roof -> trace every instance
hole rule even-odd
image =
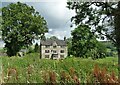
[[[41,40],[40,44],[43,46],[47,45],[51,45],[49,46],[53,45],[53,44],[55,41],[58,46],[66,46],[66,44],[67,46],[66,41],[57,39],[48,39],[46,40]]]

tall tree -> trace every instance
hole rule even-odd
[[[120,25],[119,23],[120,19],[120,1],[119,1],[114,3],[112,2],[67,2],[68,6],[67,6],[68,8],[73,10],[74,9],[76,13],[76,15],[72,17],[72,19],[71,20],[75,22],[76,25],[79,25],[84,23],[85,24],[91,26],[92,31],[95,33],[97,32],[98,35],[105,36],[110,40],[113,41],[113,42],[117,48],[118,54],[118,70],[120,74]],[[119,74],[119,79],[120,77],[120,76]],[[94,30],[93,28],[94,26]]]
[[[2,30],[1,28],[2,34],[2,39],[3,39],[5,43],[5,47],[7,50],[7,52],[8,56],[12,56],[16,55],[16,54],[23,46],[27,47],[32,44],[32,42],[35,38],[39,38],[44,35],[44,33],[48,31],[47,26],[47,24],[43,17],[38,13],[40,12],[36,12],[34,8],[32,7],[34,6],[27,6],[29,5],[22,3],[18,2],[16,3],[12,3],[8,5],[7,6],[2,8]]]
[[[91,51],[92,48],[93,50],[95,46],[96,48],[96,42],[97,42],[96,38],[90,30],[90,28],[86,25],[81,25],[79,26],[73,30],[71,34],[72,36],[72,45],[73,55],[77,57],[83,57],[90,51]]]

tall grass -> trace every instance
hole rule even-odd
[[[57,83],[61,82],[65,83],[69,82],[67,83],[85,83],[94,81],[95,77],[92,75],[94,68],[95,65],[97,64],[99,67],[99,69],[106,68],[107,68],[107,74],[110,74],[116,76],[118,75],[117,65],[117,58],[108,58],[96,60],[89,59],[77,58],[69,58],[62,60],[53,60],[43,59],[39,59],[39,54],[35,53],[32,53],[22,57],[13,56],[15,57],[10,57],[10,58],[6,56],[2,57],[0,57],[0,60],[2,60],[3,68],[4,79],[5,83],[9,82],[14,83],[46,83],[51,81],[53,84],[57,82]],[[15,68],[17,70],[18,76],[18,80],[14,80],[14,78],[11,78],[10,81],[7,81],[8,77],[7,76],[8,68]],[[115,72],[112,74],[110,73]]]

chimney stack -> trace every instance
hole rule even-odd
[[[64,37],[64,41],[66,41],[66,37]]]

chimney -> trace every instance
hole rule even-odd
[[[66,41],[66,37],[64,37],[64,41]]]

